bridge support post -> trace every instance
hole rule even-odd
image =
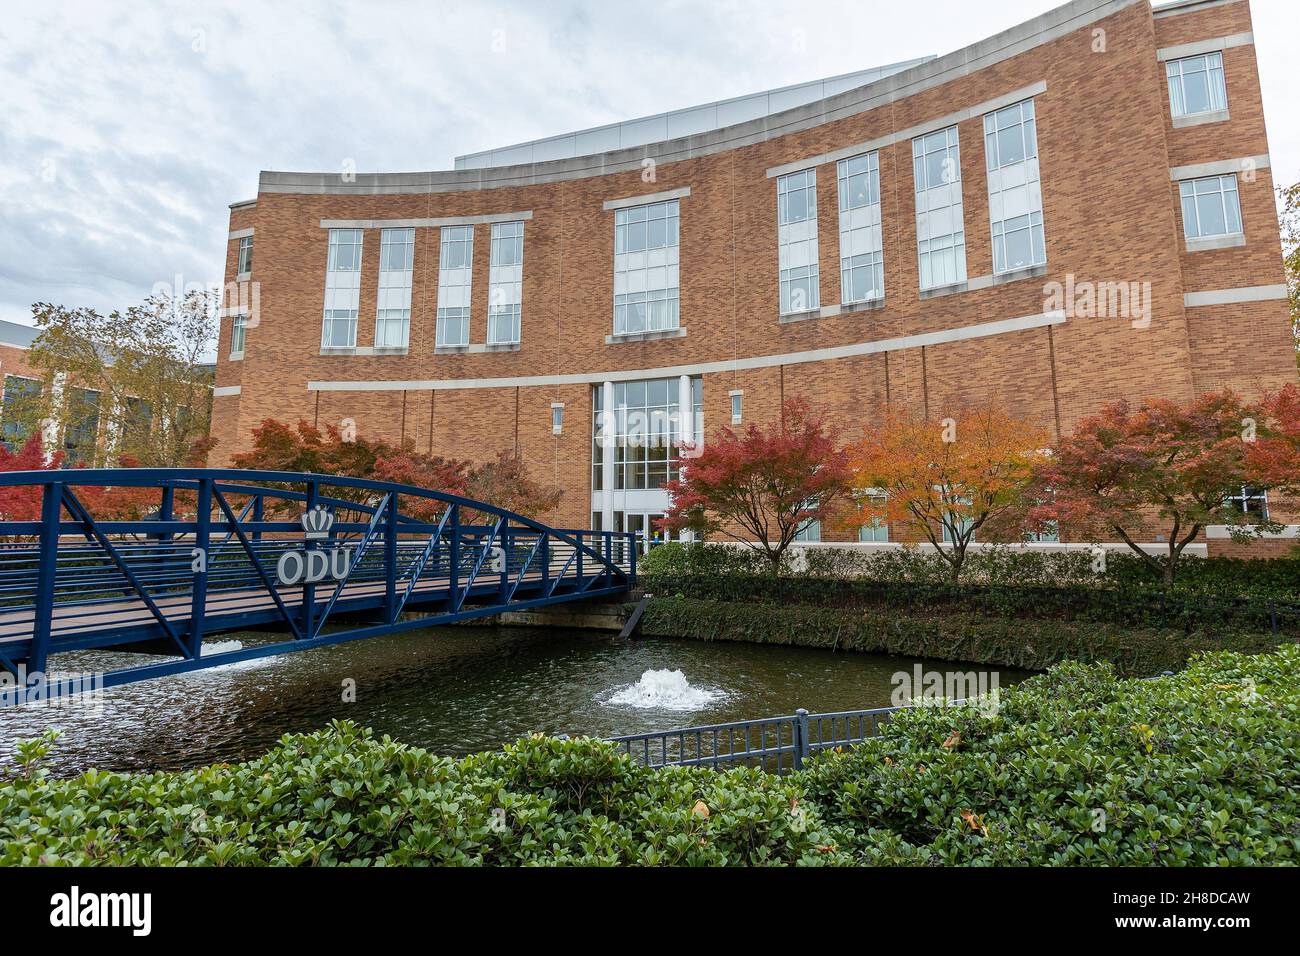
[[[460,518],[460,506],[456,502],[449,506],[452,510],[449,521],[450,535],[448,582],[450,607],[455,608],[457,601],[457,593],[459,588],[460,548],[461,539]]]
[[[301,632],[306,638],[315,637],[315,585],[305,582],[302,587],[302,606],[301,610],[302,620]],[[318,504],[319,494],[319,484],[313,480],[307,483],[305,507],[308,512]],[[303,544],[304,550],[312,550],[316,548],[316,541],[307,539]]]
[[[188,641],[189,657],[194,658],[201,656],[208,580],[208,568],[207,563],[209,551],[213,484],[212,479],[199,479],[197,495],[195,546],[201,559],[200,570],[193,575]]]
[[[256,523],[260,524],[264,519],[264,496],[259,494],[255,496],[253,504],[252,516],[252,520]],[[256,528],[252,533],[252,540],[255,542],[260,542],[262,538],[262,531]]]
[[[511,550],[511,539],[508,520],[501,525],[501,537],[502,565],[499,584],[501,600],[505,600],[510,585],[509,572],[509,565]]]
[[[174,518],[174,497],[175,487],[167,484],[162,490],[158,515],[160,521],[171,522]],[[174,537],[170,532],[165,532],[160,536],[160,540],[170,543]]]
[[[541,573],[542,577],[542,594],[550,594],[550,553],[549,549],[550,533],[543,534],[540,544]]]
[[[31,654],[28,659],[27,681],[30,683],[33,674],[45,674],[52,626],[59,541],[59,526],[62,507],[63,487],[62,483],[50,483],[43,486],[39,558],[35,616]]]
[[[397,604],[396,588],[397,572],[398,520],[398,501],[396,492],[391,492],[386,499],[385,532],[385,550],[384,555],[386,576],[385,599],[385,620],[390,624],[395,623]]]

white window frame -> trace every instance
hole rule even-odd
[[[439,276],[435,347],[464,347],[469,346],[473,262],[474,226],[470,225],[442,226],[440,232]]]
[[[820,309],[818,227],[816,193],[816,167],[777,176],[778,272],[778,303],[780,316],[797,315]],[[803,215],[795,217],[791,209],[799,210],[790,200],[797,194],[801,197]]]
[[[1180,205],[1183,219],[1185,239],[1190,242],[1198,240],[1243,236],[1244,232],[1236,173],[1179,180]],[[1217,196],[1223,217],[1225,232],[1203,232],[1201,228],[1201,198]]]
[[[680,418],[680,377],[615,382],[613,386],[614,404],[611,416],[605,420],[603,385],[593,385],[592,462],[592,489],[597,493],[656,490],[662,487],[662,481],[678,478],[685,462],[681,453],[684,432]],[[697,376],[690,378],[693,435],[703,435],[703,380]],[[614,487],[603,487],[603,455],[614,455]],[[659,472],[661,463],[666,478],[651,477],[651,471]],[[661,403],[657,393],[662,385],[664,399]]]
[[[491,345],[518,344],[521,338],[522,276],[524,249],[524,221],[512,221],[491,224],[487,335],[487,343]]]
[[[1225,499],[1225,505],[1234,506],[1245,515],[1257,514],[1262,521],[1269,521],[1269,506],[1267,489],[1258,489],[1248,485],[1243,485],[1232,494],[1228,495]],[[1256,512],[1248,510],[1249,502],[1259,502],[1260,510]]]
[[[363,230],[352,228],[329,229],[326,281],[321,344],[322,349],[355,348],[359,301],[360,280],[364,239]],[[344,335],[337,335],[341,327]]]
[[[680,200],[672,200],[624,207],[615,209],[613,335],[619,336],[671,331],[680,329]]]
[[[1203,115],[1228,110],[1222,51],[1215,51],[1166,61],[1166,76],[1172,118],[1178,118]],[[1188,77],[1204,73],[1208,104],[1206,108],[1193,111],[1187,110],[1187,93]]]
[[[1034,99],[1030,98],[984,114],[984,138],[988,179],[990,220],[993,250],[994,274],[999,275],[1047,265],[1039,161],[1036,137],[1036,115]],[[1008,238],[1021,235],[1028,244],[1028,257],[1011,258]],[[1019,149],[1007,149],[1014,142]]]
[[[841,277],[841,304],[850,304],[877,301],[884,298],[884,273],[882,219],[879,178],[879,152],[874,151],[841,160],[837,163]],[[857,191],[852,188],[857,177],[865,177],[865,201],[857,201]],[[865,273],[869,280],[866,292],[858,295],[859,287],[855,280]]]
[[[872,518],[870,523],[859,526],[858,531],[858,542],[863,543],[888,543],[890,539],[889,534],[889,525],[887,519],[877,518]],[[870,488],[862,491],[859,497],[884,503],[887,499],[887,494],[880,488]]]
[[[242,313],[236,313],[232,317],[229,357],[232,360],[242,359],[246,345],[247,315]]]
[[[954,125],[913,138],[913,166],[916,203],[919,287],[924,291],[960,284],[967,280],[967,273],[959,134],[958,126]],[[931,176],[930,157],[943,153],[940,172]],[[936,230],[936,225],[946,225],[947,230]]]
[[[245,236],[238,239],[237,262],[237,277],[243,277],[251,274],[251,266],[253,251],[253,236]]]
[[[411,303],[415,241],[415,229],[408,227],[384,228],[381,233],[380,261],[377,288],[374,339],[374,348],[408,348],[411,311]]]

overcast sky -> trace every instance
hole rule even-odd
[[[944,54],[1056,7],[1054,0],[930,0],[923,6],[898,0],[661,3],[583,2],[303,2],[113,3],[10,0],[0,23],[0,318],[30,322],[30,305],[39,300],[109,309],[140,301],[157,283],[220,283],[230,202],[255,197],[259,170],[337,170],[349,159],[362,172],[451,168],[455,155],[932,54]],[[1275,179],[1284,184],[1300,179],[1300,75],[1291,61],[1300,27],[1298,0],[1253,0],[1254,26]]]

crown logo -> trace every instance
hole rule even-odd
[[[334,515],[323,506],[318,505],[302,514],[300,521],[305,533],[305,539],[314,540],[327,538],[335,520]]]

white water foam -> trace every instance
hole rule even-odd
[[[219,673],[234,670],[244,670],[269,666],[275,663],[273,657],[252,658],[218,665],[209,669],[190,672],[190,677],[210,673]],[[202,656],[206,657],[241,650],[245,646],[242,641],[234,639],[205,642],[202,647]]]
[[[701,709],[726,695],[719,689],[691,685],[681,670],[651,669],[644,672],[638,682],[623,687],[608,698],[606,704],[644,709],[657,709],[673,711],[692,711]]]

